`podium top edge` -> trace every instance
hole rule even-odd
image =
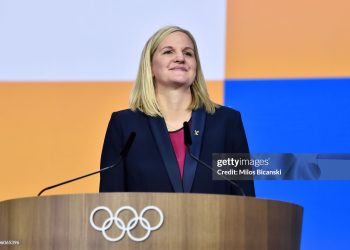
[[[279,204],[286,204],[298,207],[303,208],[303,207],[297,204],[291,202],[278,200],[255,197],[244,196],[221,194],[217,194],[195,193],[177,193],[155,192],[105,192],[101,193],[84,193],[64,194],[60,194],[37,196],[33,196],[14,198],[0,201],[0,203],[11,202],[19,200],[40,199],[64,199],[76,197],[76,198],[81,197],[87,198],[91,198],[95,196],[105,197],[112,196],[122,196],[120,197],[135,196],[145,197],[149,196],[149,198],[153,197],[165,197],[169,196],[176,197],[197,197],[210,199],[211,198],[221,198],[225,199],[230,198],[230,199],[247,200],[253,201],[254,200],[258,202],[265,202]]]

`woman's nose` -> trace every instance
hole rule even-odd
[[[178,62],[184,62],[185,58],[184,54],[181,52],[177,52],[175,56],[175,61]]]

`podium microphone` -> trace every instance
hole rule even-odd
[[[100,173],[112,168],[117,167],[126,156],[130,148],[131,147],[136,136],[136,134],[135,132],[131,132],[125,144],[120,153],[120,156],[118,162],[94,172],[78,177],[50,186],[45,188],[39,192],[37,196],[39,196],[44,192],[46,191],[65,184],[81,179],[88,177],[95,174]]]
[[[209,169],[213,172],[215,173],[211,166],[202,161],[191,153],[190,149],[190,145],[192,145],[192,142],[190,129],[188,121],[183,123],[184,131],[184,142],[187,148],[187,150],[191,158],[192,158],[199,163]],[[235,182],[231,180],[224,176],[221,177],[231,184],[239,191],[242,196],[246,196],[246,195],[242,188]]]

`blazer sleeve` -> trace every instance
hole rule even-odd
[[[112,165],[116,163],[120,160],[120,153],[123,146],[123,135],[117,113],[113,113],[109,122],[106,133],[105,137],[102,151],[100,167],[101,169],[108,166]],[[125,184],[125,169],[123,159],[119,165],[105,171],[100,174],[100,183],[99,192],[121,192],[126,191]]]
[[[232,140],[234,143],[234,152],[237,153],[245,153],[249,154],[249,149],[245,131],[244,128],[240,112],[237,111],[236,116],[233,123],[234,131],[231,135],[232,135]],[[246,195],[249,196],[255,197],[255,192],[254,181],[253,179],[251,180],[238,180],[236,181],[238,185],[240,185],[243,189]],[[233,194],[237,190],[232,190]]]
[[[237,112],[233,120],[233,133],[231,133],[232,138],[231,139],[234,143],[234,151],[232,152],[239,153],[249,153],[249,149],[245,131],[244,128],[240,112],[237,111]]]

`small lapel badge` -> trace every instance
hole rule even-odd
[[[199,134],[199,130],[194,130],[194,135],[198,136]]]

